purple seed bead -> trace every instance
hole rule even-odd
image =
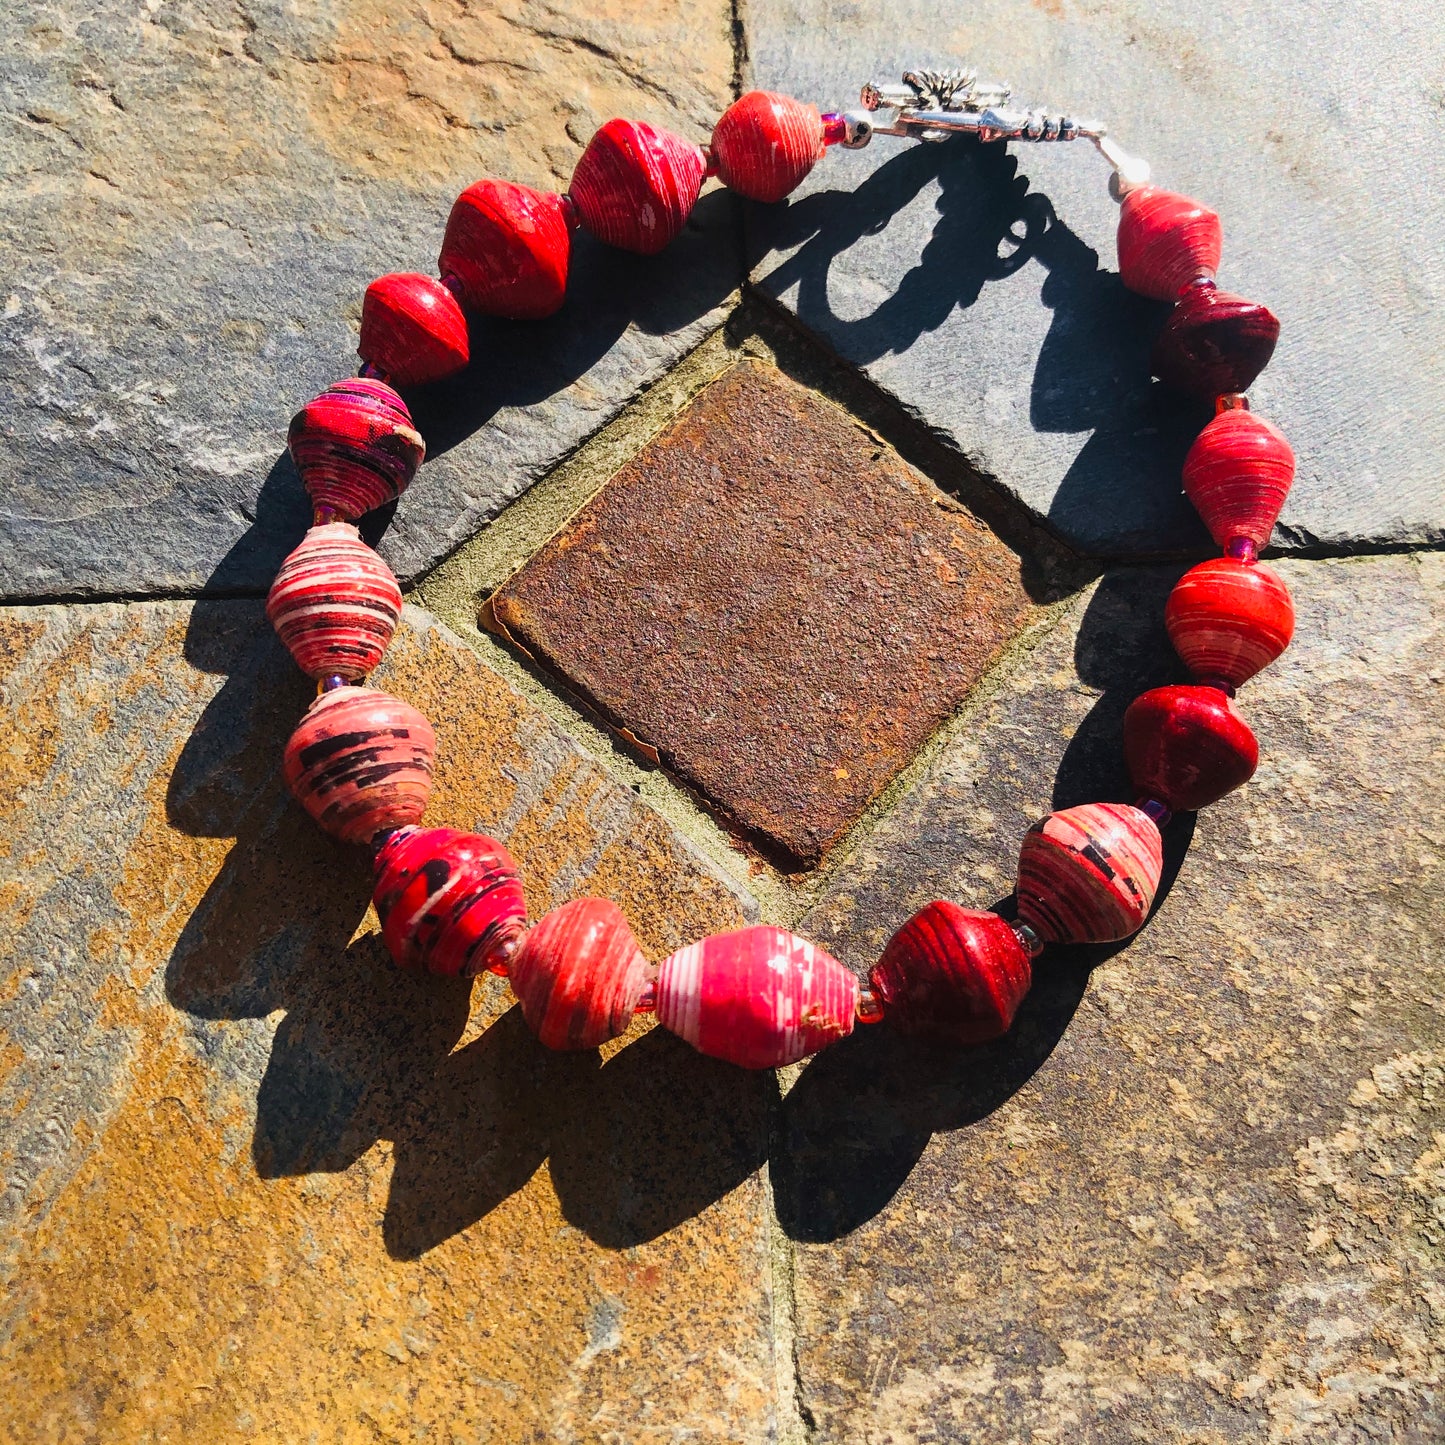
[[[1161,830],[1172,818],[1174,812],[1160,800],[1146,796],[1138,799],[1135,804],[1138,809],[1148,815]]]

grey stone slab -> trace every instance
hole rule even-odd
[[[724,0],[686,0],[653,15],[604,19],[541,3],[473,13],[433,0],[398,11],[369,0],[295,7],[221,0],[211,7],[12,4],[0,18],[0,438],[0,594],[10,597],[264,589],[308,516],[283,440],[290,415],[324,384],[353,373],[361,294],[370,278],[390,270],[433,271],[445,217],[456,192],[484,173],[557,188],[599,120],[623,112],[704,137],[728,97],[733,55]],[[469,373],[413,402],[431,457],[392,518],[380,549],[404,580],[436,561],[619,410],[721,319],[717,307],[741,279],[732,201],[719,192],[702,200],[686,233],[661,259],[627,257],[578,238],[568,305],[545,325],[479,324]],[[669,49],[668,75],[639,87],[639,58],[657,44]]]
[[[1128,947],[1047,951],[1013,1032],[996,1046],[933,1054],[872,1028],[809,1065],[785,1099],[772,1168],[781,1221],[794,1241],[800,1395],[821,1440],[1436,1441],[1444,1435],[1445,1024],[1445,780],[1445,560],[1425,556],[1281,563],[1300,612],[1294,647],[1240,695],[1263,751],[1256,779],[1219,805],[1168,830],[1166,896]],[[1048,807],[1128,794],[1118,761],[1118,717],[1140,687],[1175,677],[1159,616],[1173,570],[1113,571],[1012,669],[805,921],[816,938],[861,969],[910,910],[939,895],[983,907],[1009,894],[1021,831]]]
[[[1158,181],[1214,204],[1225,226],[1224,285],[1270,303],[1285,328],[1275,360],[1253,390],[1254,403],[1290,435],[1301,467],[1274,541],[1285,549],[1438,541],[1445,533],[1445,481],[1438,461],[1445,438],[1445,256],[1436,240],[1445,221],[1439,157],[1445,30],[1429,0],[1377,7],[1350,0],[1228,8],[1185,0],[1119,5],[983,0],[964,9],[936,0],[753,0],[748,7],[751,82],[842,109],[856,104],[860,83],[917,65],[968,64],[1015,85],[1020,100],[1106,120],[1125,145],[1150,159]],[[968,140],[927,147],[882,136],[860,153],[829,152],[789,207],[749,209],[756,284],[1075,546],[1096,555],[1144,555],[1202,546],[1207,537],[1179,490],[1179,461],[1207,414],[1165,396],[1147,378],[1148,349],[1167,309],[1125,293],[1115,274],[1116,209],[1105,191],[1107,169],[1088,145],[980,147]]]

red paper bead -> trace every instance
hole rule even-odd
[[[389,385],[373,379],[358,378],[333,384],[304,407],[290,422],[287,446],[315,509],[328,509],[350,521],[398,497],[412,479],[425,454],[424,444],[401,397]]]
[[[393,635],[402,605],[402,595],[394,575],[373,549],[362,542],[354,525],[339,522],[312,527],[298,546],[285,559],[270,590],[266,607],[267,617],[301,669],[312,678],[339,676],[353,681],[363,678],[378,665]]]
[[[526,1022],[544,1045],[557,1050],[591,1049],[624,1032],[649,981],[649,967],[620,909],[606,899],[586,898],[572,901],[545,915],[525,937],[507,965],[512,987],[519,1000]]]
[[[427,384],[444,378],[464,368],[470,356],[466,321],[455,296],[437,279],[414,273],[400,273],[380,277],[367,288],[363,303],[358,354],[396,386],[405,387]]]
[[[1233,687],[1240,686],[1280,656],[1292,640],[1295,613],[1286,583],[1269,567],[1226,557],[1200,563],[1184,574],[1172,590],[1165,611],[1166,628],[1179,655],[1198,678],[1220,679]]]
[[[1063,943],[1107,942],[1125,938],[1142,926],[1154,901],[1162,870],[1162,839],[1155,821],[1137,807],[1100,802],[1057,811],[1034,825],[1025,837],[1020,856],[1017,890],[1018,915],[1046,942]]]
[[[1236,536],[1246,538],[1258,548],[1266,546],[1293,480],[1296,460],[1288,442],[1276,428],[1248,410],[1232,409],[1220,412],[1202,431],[1186,457],[1183,470],[1184,489],[1218,544],[1225,549]]]
[[[1209,805],[1245,783],[1253,774],[1258,764],[1258,743],[1228,695],[1212,687],[1191,685],[1173,685],[1154,689],[1138,697],[1126,711],[1123,724],[1124,753],[1133,782],[1141,794],[1160,800],[1174,811],[1193,811]]]
[[[805,1057],[852,1032],[859,991],[856,977],[817,945],[779,928],[763,925],[706,938],[667,957],[658,968],[657,1021],[704,1053],[750,1069],[776,1068]]]
[[[630,251],[652,255],[662,250],[681,230],[696,201],[707,163],[700,147],[672,133],[640,122],[614,119],[603,125],[590,141],[573,174],[569,192],[583,225],[600,241]]]
[[[492,968],[504,968],[522,934],[526,911],[517,865],[504,847],[491,838],[447,828],[401,828],[390,836],[376,855],[373,899],[391,957],[403,968],[470,977]]]
[[[1154,347],[1151,362],[1153,374],[1175,390],[1207,399],[1246,391],[1271,360],[1280,331],[1280,322],[1266,306],[1218,289],[1210,282],[1189,287],[1179,300]]]
[[[1117,239],[1119,270],[1122,281],[1129,289],[1158,300],[1174,300],[1183,288],[1202,276],[1213,277],[1219,266],[1222,249],[1222,230],[1217,213],[1187,197],[1146,185],[1130,191],[1122,201]]]
[[[800,184],[823,153],[823,123],[816,108],[784,95],[754,90],[733,103],[720,118],[712,134],[711,145],[717,175],[731,190],[765,204],[780,201]]]
[[[381,691],[346,685],[318,696],[292,735],[285,750],[284,772],[291,791],[323,829],[346,842],[367,844],[383,831],[416,823],[423,813],[429,792],[437,740],[429,721],[415,708]]]
[[[561,196],[508,182],[484,179],[465,189],[454,203],[447,224],[439,260],[439,273],[456,281],[462,302],[480,313],[519,319],[540,319],[554,314],[564,302],[570,254],[570,233]]]
[[[1031,982],[1031,963],[1011,925],[996,914],[966,909],[939,899],[920,910],[897,931],[868,975],[871,988],[883,1004],[886,1020],[904,1032],[958,1044],[979,1044],[1006,1033]]]

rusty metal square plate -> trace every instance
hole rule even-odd
[[[748,838],[788,869],[815,865],[962,700],[1031,611],[1014,553],[843,411],[762,362],[744,361],[709,386],[488,602],[483,619],[557,674]]]

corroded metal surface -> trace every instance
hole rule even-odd
[[[1,618],[0,884],[7,920],[0,963],[0,1165],[0,1437],[7,1440],[594,1439],[650,1433],[743,1441],[767,1435],[773,1373],[762,1161],[769,1082],[703,1058],[660,1030],[636,1031],[606,1055],[549,1055],[533,1041],[498,980],[476,986],[402,975],[388,963],[370,910],[366,854],[329,842],[287,797],[279,778],[280,746],[310,691],[265,625],[259,602],[12,609]],[[496,831],[520,860],[535,911],[587,891],[616,897],[653,958],[706,931],[740,924],[747,910],[658,820],[450,636],[412,610],[377,681],[430,714],[441,746],[429,819]]]
[[[1015,555],[845,414],[762,364],[748,361],[711,386],[491,601],[491,619],[597,705],[613,723],[657,750],[667,766],[749,834],[783,853],[792,864],[814,864],[957,706],[1031,609]]]

